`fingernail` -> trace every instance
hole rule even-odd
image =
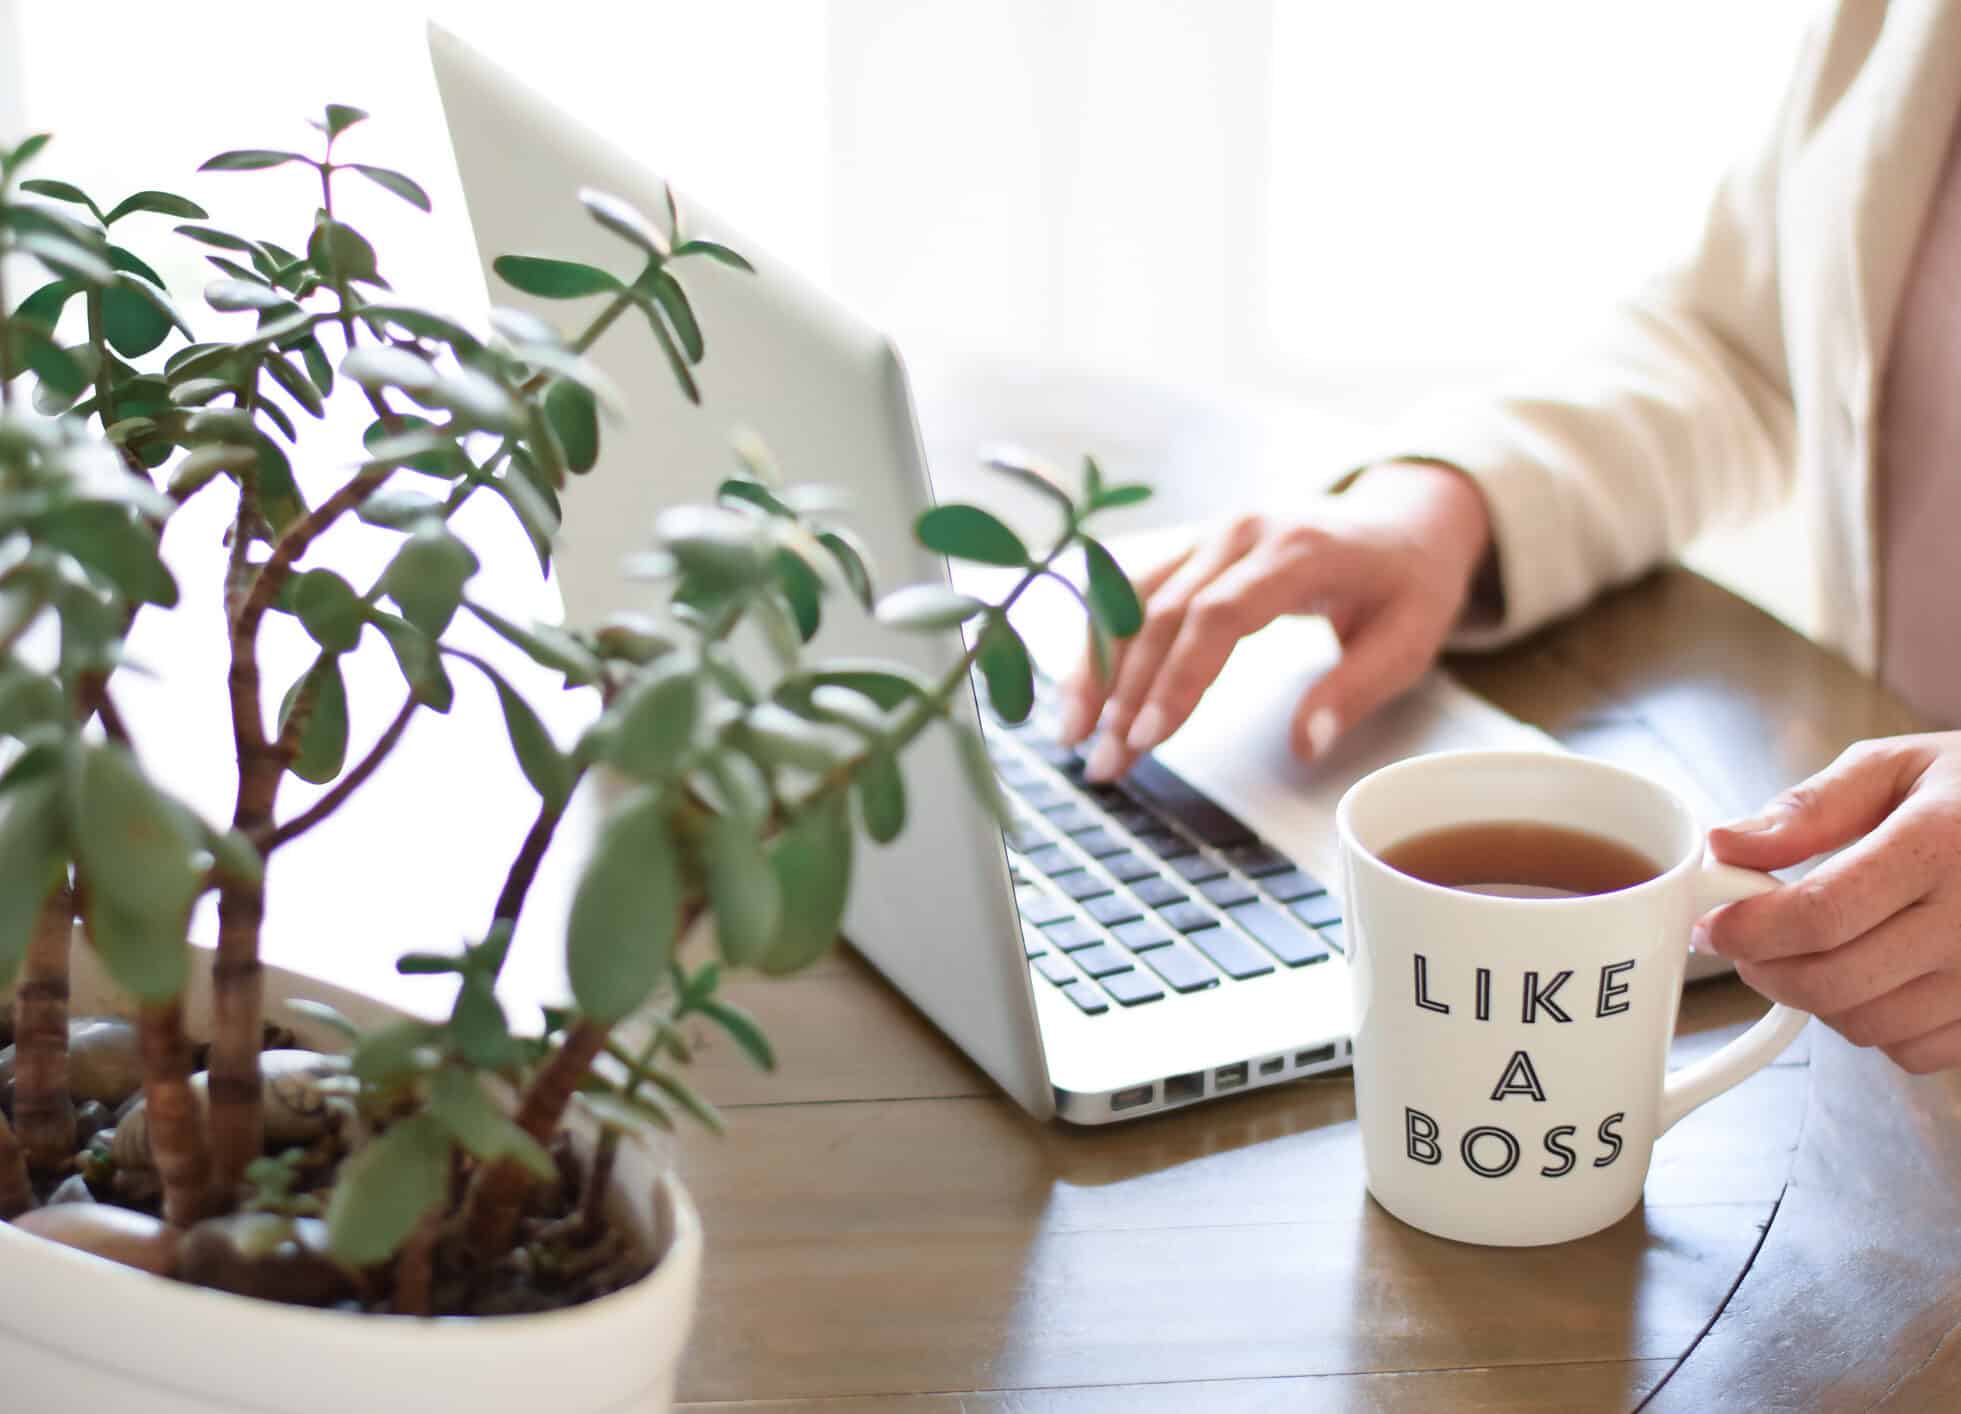
[[[1166,735],[1166,713],[1157,704],[1149,704],[1143,708],[1125,739],[1126,744],[1131,751],[1141,753],[1149,751],[1157,746]]]
[[[1775,828],[1779,822],[1775,816],[1763,814],[1724,824],[1716,827],[1727,833],[1736,834],[1751,834],[1767,832]]]
[[[1708,929],[1699,922],[1692,927],[1689,942],[1689,949],[1690,953],[1713,954],[1708,941]]]
[[[1340,730],[1339,720],[1333,708],[1324,705],[1311,713],[1305,725],[1305,735],[1310,759],[1320,758],[1332,746]]]
[[[1073,746],[1086,739],[1095,725],[1097,715],[1083,698],[1071,697],[1065,709],[1060,726],[1060,739],[1063,744]]]
[[[1113,734],[1105,733],[1099,740],[1089,758],[1085,771],[1086,778],[1091,782],[1102,783],[1115,778],[1123,764],[1124,748],[1122,741]]]

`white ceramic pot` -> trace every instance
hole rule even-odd
[[[87,1409],[113,1414],[431,1414],[448,1409],[483,1414],[659,1414],[672,1408],[675,1379],[698,1297],[702,1236],[696,1212],[655,1145],[629,1140],[621,1145],[612,1188],[618,1211],[660,1255],[650,1275],[632,1287],[575,1308],[542,1314],[473,1319],[352,1315],[262,1302],[168,1281],[29,1236],[0,1222],[0,1409],[9,1414],[66,1414]],[[267,968],[268,1015],[299,1032],[302,1044],[333,1050],[334,1035],[280,1012],[278,1000],[304,996],[328,1003],[365,1028],[399,1014],[378,1002],[282,969]],[[78,949],[75,1014],[128,1011]],[[188,1020],[197,1035],[209,1011],[200,965]]]

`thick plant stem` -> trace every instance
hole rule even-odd
[[[227,880],[220,890],[217,956],[213,964],[213,1039],[209,1060],[209,1107],[212,1177],[218,1195],[228,1198],[243,1180],[245,1169],[263,1150],[262,1082],[258,1065],[263,1039],[263,970],[259,952],[264,900],[260,883]]]
[[[9,1220],[34,1207],[34,1198],[24,1153],[15,1133],[4,1114],[0,1112],[0,1221]]]
[[[181,1001],[173,1001],[143,1004],[138,1013],[139,1042],[144,1075],[144,1093],[150,1154],[163,1186],[163,1215],[166,1222],[182,1229],[213,1213],[210,1165],[198,1105],[190,1085],[191,1049],[183,1024]]]
[[[24,960],[16,997],[16,1042],[14,1123],[18,1144],[32,1168],[50,1171],[72,1156],[75,1145],[74,1109],[68,1086],[69,994],[69,959],[74,913],[73,895],[65,882],[51,893],[38,914]]]
[[[548,1143],[559,1125],[578,1085],[607,1043],[609,1028],[583,1019],[572,1026],[560,1048],[533,1079],[521,1099],[515,1122],[540,1143]],[[537,1181],[530,1172],[511,1159],[485,1164],[475,1176],[466,1200],[464,1216],[464,1244],[478,1259],[489,1260],[510,1247],[524,1196]]]
[[[395,1284],[391,1303],[394,1314],[425,1317],[433,1315],[433,1283],[435,1251],[442,1232],[442,1215],[439,1210],[425,1218],[411,1234],[396,1261]]]

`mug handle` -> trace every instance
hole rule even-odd
[[[1778,1004],[1743,1034],[1708,1057],[1668,1073],[1664,1078],[1658,1133],[1667,1131],[1688,1113],[1752,1075],[1786,1050],[1811,1018],[1806,1013]],[[1715,862],[1705,851],[1693,882],[1697,917],[1716,906],[1763,894],[1781,886],[1772,875]]]

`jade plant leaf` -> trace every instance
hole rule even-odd
[[[533,256],[503,255],[493,261],[494,272],[507,283],[523,292],[544,298],[569,299],[604,293],[618,293],[625,288],[620,280],[605,270],[575,262]]]
[[[1099,622],[1108,633],[1117,638],[1127,638],[1139,631],[1143,621],[1142,607],[1130,582],[1109,551],[1097,541],[1083,536],[1082,541],[1088,569],[1089,603]]]
[[[348,739],[348,710],[345,685],[337,657],[325,654],[287,691],[279,709],[278,724],[282,734],[303,693],[311,696],[311,705],[299,736],[297,754],[290,768],[294,774],[314,784],[325,784],[338,776],[344,763]]]
[[[763,971],[774,974],[794,972],[808,965],[829,949],[835,939],[849,894],[854,840],[846,795],[835,791],[800,809],[772,846],[770,861],[783,901],[783,920],[774,943],[759,964]]]
[[[567,970],[573,994],[583,1014],[608,1027],[624,1019],[643,1003],[669,968],[679,924],[681,884],[667,817],[667,804],[660,791],[647,787],[626,798],[605,823],[575,891],[567,927]]]
[[[425,1215],[444,1201],[448,1193],[452,1143],[448,1129],[432,1114],[419,1114],[397,1123],[342,1165],[327,1213],[329,1248],[340,1260],[358,1268],[385,1261],[398,1249]]]
[[[701,864],[708,898],[714,914],[720,956],[731,966],[753,966],[769,953],[781,921],[782,903],[778,880],[751,823],[733,815],[714,815],[703,834]]]

